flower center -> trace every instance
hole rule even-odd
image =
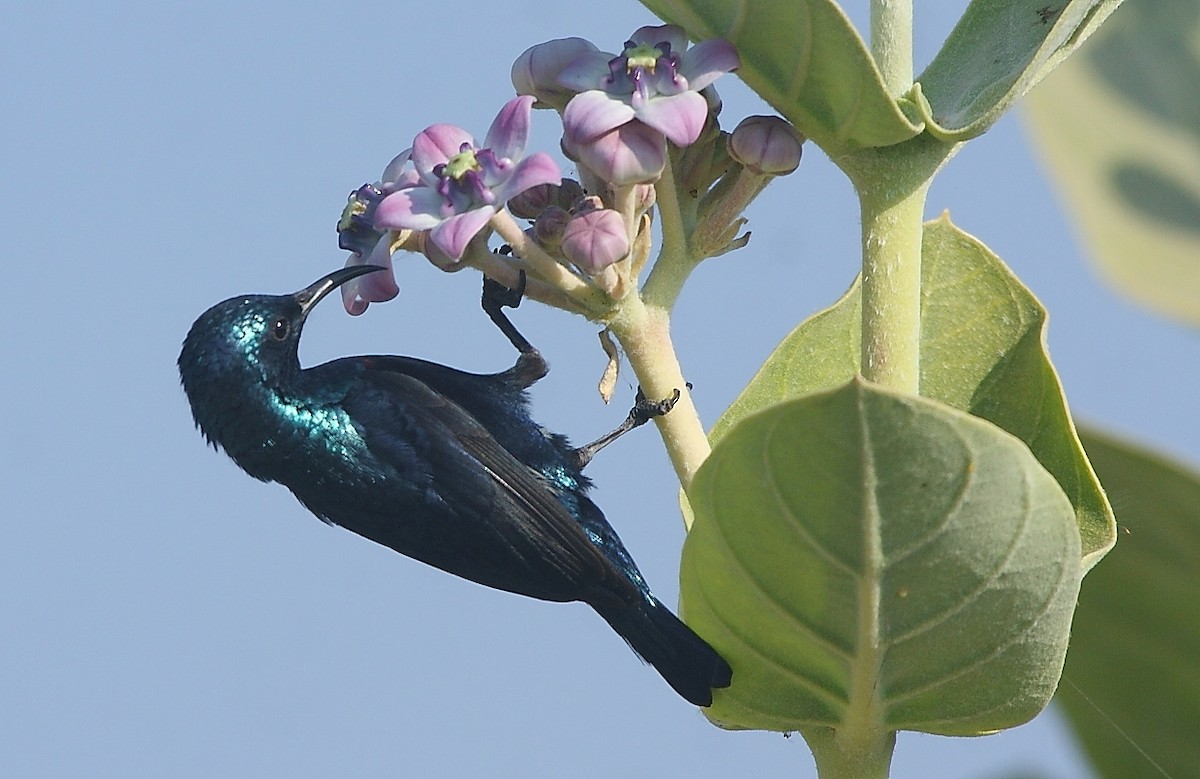
[[[635,47],[626,49],[624,53],[626,60],[626,72],[632,76],[636,70],[640,69],[653,74],[658,60],[664,53],[659,47],[646,44],[640,44]]]
[[[462,150],[447,161],[441,174],[459,181],[470,172],[477,172],[483,170],[477,159],[475,150],[464,144]]]
[[[495,201],[495,195],[490,189],[486,180],[490,171],[494,173],[498,166],[494,152],[490,149],[474,149],[467,143],[463,143],[459,152],[448,159],[446,163],[435,166],[432,171],[439,179],[435,190],[443,196],[452,210],[459,212],[481,205],[492,205]]]
[[[603,89],[611,95],[629,99],[635,104],[651,99],[655,94],[673,94],[679,90],[679,78],[677,72],[679,57],[673,54],[671,44],[665,41],[656,44],[636,43],[631,40],[626,42],[623,53],[609,61],[609,74],[603,81]]]

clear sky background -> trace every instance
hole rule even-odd
[[[510,94],[509,64],[525,47],[549,38],[580,34],[610,52],[652,16],[635,2],[382,3],[30,3],[7,15],[0,36],[0,199],[7,293],[0,311],[2,442],[0,452],[0,776],[815,776],[802,739],[719,731],[679,698],[586,607],[552,605],[495,592],[430,569],[314,519],[282,487],[257,483],[201,443],[179,385],[174,362],[187,327],[208,306],[238,293],[294,291],[344,263],[333,228],[348,191],[370,179],[427,124],[450,121],[481,135]],[[1010,116],[952,160],[929,195],[929,217],[944,210],[1003,257],[1051,310],[1050,347],[1077,417],[1193,460],[1200,459],[1200,417],[1194,411],[1195,335],[1134,308],[1096,281],[1014,118]],[[857,209],[851,188],[817,148],[809,146],[800,171],[774,185],[749,211],[754,238],[747,249],[707,263],[685,290],[674,321],[676,341],[702,415],[710,424],[794,324],[833,302],[852,281],[858,261]],[[402,297],[353,320],[331,299],[310,319],[300,357],[307,364],[355,353],[404,353],[482,372],[507,368],[514,352],[478,310],[478,274],[442,275],[418,257],[397,258]],[[683,537],[673,475],[655,432],[646,429],[608,450],[591,467],[597,498],[663,601],[676,603],[678,556]],[[513,317],[554,366],[534,394],[538,420],[582,443],[621,421],[634,394],[628,377],[610,408],[593,391],[603,365],[594,325],[530,304]],[[892,776],[999,779],[1025,769],[1058,779],[1087,776],[1067,733],[1053,713],[1004,735],[973,740],[901,734]],[[919,3],[918,69],[929,60],[965,3]],[[720,80],[727,126],[766,108],[732,77]],[[537,113],[540,142],[555,152],[555,117]],[[861,21],[867,4],[848,8]]]

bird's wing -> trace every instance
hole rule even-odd
[[[342,404],[358,425],[369,449],[382,459],[402,465],[413,461],[413,447],[420,448],[419,458],[427,470],[428,488],[433,490],[447,506],[484,523],[479,532],[492,532],[505,539],[510,549],[535,568],[549,565],[566,579],[579,585],[582,592],[611,594],[628,603],[642,596],[636,587],[591,540],[577,520],[557,498],[552,483],[507,451],[476,418],[450,399],[434,391],[415,377],[392,371],[370,371],[361,376]]]

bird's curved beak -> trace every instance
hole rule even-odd
[[[293,294],[300,307],[302,316],[306,316],[317,303],[332,291],[351,279],[370,273],[385,270],[383,266],[373,265],[356,265],[339,269],[324,276],[312,284]]]

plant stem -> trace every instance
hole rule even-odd
[[[557,288],[589,310],[602,310],[603,293],[584,282],[547,254],[537,243],[530,239],[506,211],[499,211],[492,217],[490,224],[497,234],[507,242],[518,256],[540,277],[552,286]]]
[[[921,310],[921,258],[922,220],[928,181],[911,192],[900,194],[887,190],[867,189],[859,191],[862,220],[862,296],[863,304],[861,373],[869,381],[915,395],[919,393]]]
[[[617,315],[609,324],[609,329],[620,343],[646,397],[654,400],[671,397],[677,389],[680,397],[670,412],[655,419],[669,456],[682,486],[686,488],[710,451],[710,446],[689,392],[670,338],[669,312],[666,308],[646,305],[636,293],[625,298]]]
[[[662,176],[655,186],[662,241],[661,248],[642,289],[642,296],[647,305],[669,311],[673,308],[685,282],[695,266],[690,254],[688,236],[691,226],[682,208],[674,178],[673,164],[668,160]]]
[[[567,294],[559,288],[546,283],[539,278],[526,276],[525,297],[536,300],[547,305],[586,317],[593,312],[589,308]],[[519,269],[509,260],[486,250],[464,256],[464,262],[511,289],[516,289],[520,282]]]
[[[912,30],[912,0],[872,0],[870,18],[872,55],[881,73],[887,92],[894,97],[898,97],[908,91],[912,85],[913,73]]]
[[[918,394],[920,370],[921,242],[925,198],[932,175],[940,164],[936,154],[930,157],[921,153],[925,144],[918,138],[895,147],[860,152],[852,166],[842,166],[850,176],[859,195],[862,221],[862,286],[863,306],[861,372],[867,380],[905,392]],[[871,50],[890,94],[897,97],[909,90],[912,82],[912,0],[871,0]]]
[[[800,732],[813,753],[820,779],[884,779],[888,776],[895,743],[895,732],[879,730],[869,739],[859,740],[842,728],[817,728]]]

